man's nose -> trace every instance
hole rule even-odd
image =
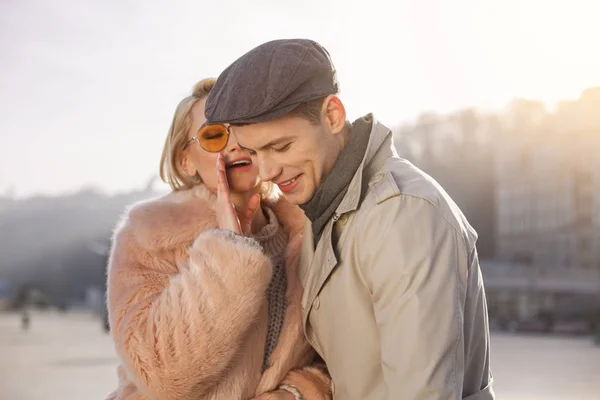
[[[267,157],[263,157],[259,155],[257,157],[259,173],[260,180],[264,182],[268,182],[273,180],[279,176],[281,168],[275,163]]]

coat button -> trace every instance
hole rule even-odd
[[[313,304],[313,308],[317,310],[320,308],[320,301],[318,296],[314,299]]]
[[[375,177],[374,177],[372,182],[375,183],[376,183],[382,180],[383,178],[383,174],[379,173],[380,174],[375,175]]]
[[[338,222],[339,223],[343,226],[347,223],[348,218],[348,214],[345,214],[341,216]]]

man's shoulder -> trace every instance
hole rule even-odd
[[[395,156],[387,159],[385,163],[377,168],[369,178],[368,183],[369,187],[368,191],[374,195],[377,203],[382,203],[390,198],[402,195],[413,196],[438,205],[442,197],[443,189],[428,175],[407,160]]]
[[[410,208],[426,202],[430,204],[432,210],[440,220],[445,220],[462,233],[467,242],[475,242],[477,235],[458,206],[436,180],[407,160],[395,156],[387,159],[368,179],[368,186],[364,204],[366,208],[390,207],[390,202],[407,212],[411,212]]]

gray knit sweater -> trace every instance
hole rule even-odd
[[[273,265],[273,276],[266,293],[268,304],[268,327],[264,353],[263,370],[269,368],[269,358],[277,343],[280,335],[284,320],[286,308],[286,297],[285,295],[287,286],[286,273],[284,258],[284,253],[288,240],[288,235],[281,227],[273,211],[268,208],[264,208],[269,220],[267,225],[257,234],[253,236],[262,246],[265,253],[271,260]]]

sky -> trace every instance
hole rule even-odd
[[[372,0],[366,1],[344,0],[165,1],[101,0],[0,0],[0,195],[9,193],[19,198],[40,194],[55,195],[91,187],[111,194],[143,187],[157,173],[161,150],[176,104],[202,78],[216,75],[239,56],[259,44],[272,39],[302,37],[316,40],[328,49],[337,68],[342,98],[351,119],[370,112],[389,127],[415,119],[422,111],[449,112],[469,106],[498,110],[515,97],[537,98],[551,105],[559,100],[576,98],[584,88],[600,85],[599,23],[600,3],[593,0],[421,0]]]

